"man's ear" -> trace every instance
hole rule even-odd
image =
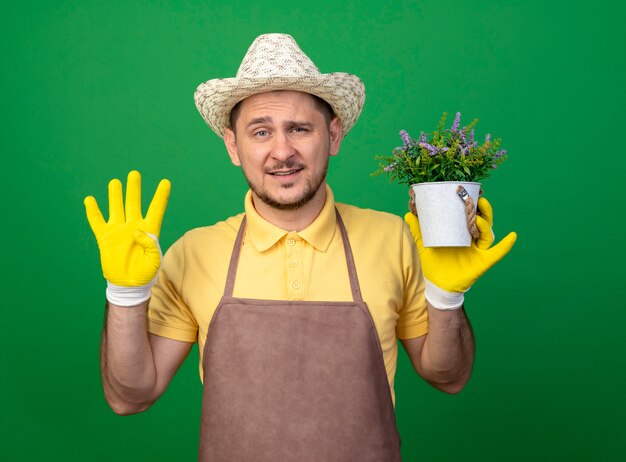
[[[340,118],[336,117],[330,121],[329,128],[330,147],[329,154],[330,156],[334,156],[338,154],[340,146],[342,139],[342,128]]]
[[[232,163],[236,166],[241,166],[241,163],[238,154],[236,138],[234,132],[230,128],[226,128],[224,136],[224,142],[230,158]]]

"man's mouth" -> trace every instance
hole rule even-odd
[[[270,174],[276,176],[288,176],[294,174],[298,172],[303,169],[299,168],[301,169],[294,169],[282,171],[278,171],[268,172]]]
[[[276,164],[266,169],[266,173],[273,176],[280,177],[286,177],[297,174],[304,169],[304,166],[293,162],[286,162],[283,164]]]

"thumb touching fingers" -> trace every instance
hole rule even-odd
[[[140,230],[135,230],[133,237],[136,243],[143,247],[146,257],[153,261],[156,261],[158,267],[158,262],[160,262],[161,256],[161,250],[158,241],[156,237],[148,233],[144,232]]]

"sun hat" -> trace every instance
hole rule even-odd
[[[223,138],[225,131],[230,125],[230,112],[237,103],[250,96],[260,93],[276,90],[289,90],[300,91],[315,95],[328,102],[342,123],[343,135],[347,134],[354,125],[361,112],[365,98],[365,89],[361,80],[354,75],[343,73],[321,74],[318,68],[302,51],[291,35],[272,33],[258,36],[249,48],[234,78],[212,79],[199,85],[194,96],[196,107],[209,127],[219,136]]]

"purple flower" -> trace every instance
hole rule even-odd
[[[409,148],[411,141],[411,139],[409,135],[405,130],[401,130],[399,133],[403,141],[404,147],[405,148]]]
[[[474,129],[473,128],[470,132],[469,139],[469,145],[471,146],[475,146],[475,141],[474,137],[475,137]]]
[[[452,126],[452,131],[457,131],[459,127],[461,114],[460,112],[457,112],[455,116],[454,122]]]
[[[419,142],[422,143],[426,143],[427,141],[427,134],[422,131],[421,130],[420,135]]]
[[[505,150],[500,150],[495,154],[494,159],[498,159],[504,155],[505,155],[507,151]]]
[[[467,145],[467,140],[465,131],[466,129],[466,127],[462,127],[464,128],[460,131],[460,134],[462,142],[463,145]]]
[[[426,149],[429,151],[429,155],[432,155],[430,156],[437,154],[437,148],[426,142],[420,142],[419,145],[419,147]]]
[[[487,132],[485,139],[485,143],[489,143],[491,139],[491,135],[488,133]]]
[[[394,170],[395,170],[396,166],[397,166],[397,162],[394,162],[385,167],[383,169],[384,172],[390,172]]]

